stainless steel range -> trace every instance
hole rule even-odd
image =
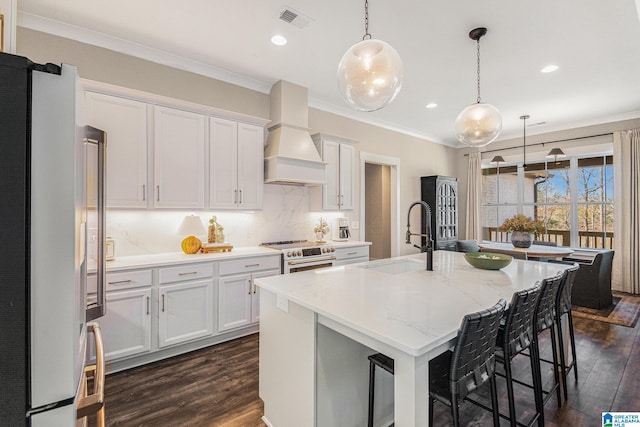
[[[264,243],[260,245],[282,251],[281,264],[281,272],[284,274],[310,270],[330,267],[334,266],[335,260],[335,247],[326,243],[322,244],[304,240],[286,241]]]

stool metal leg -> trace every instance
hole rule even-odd
[[[374,400],[375,378],[375,366],[373,362],[370,362],[369,385],[369,390],[368,413],[368,427],[373,427],[373,416]]]

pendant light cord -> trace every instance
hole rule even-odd
[[[369,39],[373,38],[372,37],[368,30],[369,24],[368,5],[368,0],[365,0],[365,33],[362,39],[364,40]]]
[[[477,44],[477,103],[481,103],[480,86],[480,44],[479,39],[478,37]]]

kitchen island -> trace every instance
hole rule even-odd
[[[380,351],[395,360],[395,376],[379,374],[376,383],[376,425],[388,425],[393,419],[398,427],[428,425],[428,361],[452,346],[463,315],[493,306],[501,297],[509,301],[514,292],[531,287],[538,281],[556,274],[564,265],[515,260],[508,266],[498,271],[479,270],[466,263],[461,252],[435,251],[434,256],[434,271],[426,271],[424,253],[415,255],[300,273],[256,279],[256,284],[261,288],[260,355],[260,396],[264,402],[264,422],[271,427],[318,426],[366,426],[369,355]]]

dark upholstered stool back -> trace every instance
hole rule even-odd
[[[450,377],[451,392],[462,399],[469,393],[487,381],[493,375],[495,368],[495,344],[501,317],[506,305],[506,301],[501,299],[497,304],[490,308],[482,311],[465,315],[458,333],[457,341],[451,362]]]
[[[558,292],[556,307],[556,315],[559,317],[568,312],[572,310],[571,298],[571,294],[574,281],[577,273],[580,268],[578,264],[574,263],[571,267],[565,271],[562,283]]]
[[[540,294],[541,288],[539,284],[534,287],[514,293],[512,299],[501,335],[502,335],[497,344],[502,350],[505,359],[510,359],[522,351],[530,346],[534,339],[534,327],[535,311]]]
[[[536,315],[536,331],[539,333],[553,326],[554,326],[556,318],[556,301],[558,296],[558,292],[562,283],[564,274],[560,273],[551,278],[547,278],[542,281],[540,299]]]

